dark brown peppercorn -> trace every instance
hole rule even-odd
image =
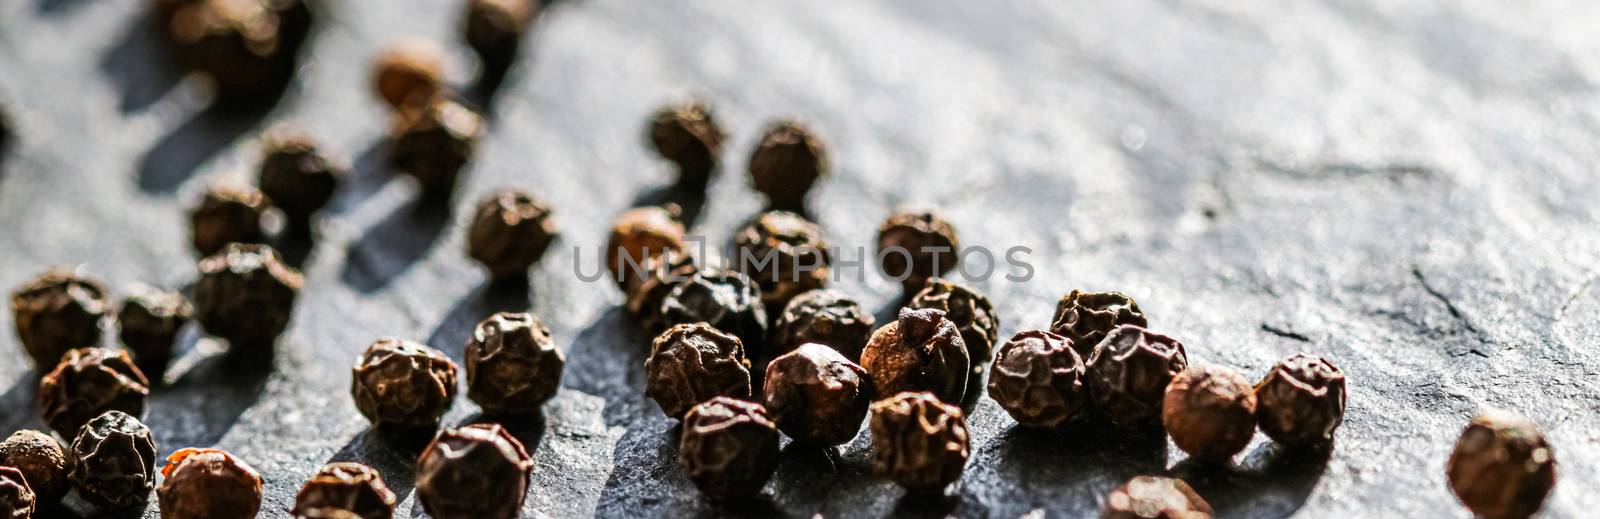
[[[1304,354],[1297,354],[1275,365],[1255,387],[1258,409],[1258,424],[1261,430],[1275,441],[1289,445],[1304,446],[1324,444],[1332,440],[1334,432],[1342,422],[1345,408],[1346,390],[1345,378],[1340,370],[1326,359]]]
[[[1166,388],[1175,376],[1189,366],[1184,346],[1173,338],[1151,332],[1133,325],[1123,325],[1111,331],[1095,349],[1087,364],[1087,383],[1092,401],[1097,409],[1114,424],[1124,427],[1160,426],[1163,401]]]
[[[1137,476],[1113,491],[1106,497],[1105,506],[1100,515],[1101,519],[1211,519],[1213,508],[1184,481],[1170,478],[1151,476]]]
[[[485,266],[493,280],[519,279],[526,276],[528,269],[544,255],[558,234],[550,207],[541,200],[526,192],[505,188],[482,200],[476,208],[467,239],[469,256]]]
[[[974,373],[981,373],[997,342],[1000,324],[998,315],[987,298],[969,287],[944,279],[933,279],[913,297],[908,306],[913,309],[933,308],[946,312],[946,317],[953,322],[962,335],[971,357]]]
[[[863,309],[860,304],[836,290],[820,289],[803,293],[790,300],[773,325],[772,341],[768,348],[775,353],[785,353],[807,343],[818,343],[835,349],[848,359],[855,361],[859,359],[863,348],[873,333],[875,322],[874,317]]]
[[[1537,512],[1555,483],[1555,455],[1535,423],[1523,417],[1503,411],[1491,410],[1473,419],[1463,431],[1448,462],[1447,475],[1452,491],[1475,515],[1488,519],[1524,519]]]
[[[317,519],[338,517],[334,512],[348,512],[352,518],[367,519],[393,519],[397,497],[387,486],[378,471],[368,466],[352,462],[335,462],[323,466],[302,488],[297,495],[294,508],[291,512],[297,519]]]
[[[832,348],[818,344],[806,344],[773,360],[768,364],[764,380],[765,403],[781,430],[797,442],[820,446],[832,446],[846,443],[855,437],[876,394],[870,378],[865,369],[845,358]]]
[[[74,434],[86,423],[105,412],[115,410],[138,416],[143,413],[149,392],[147,379],[138,369],[125,351],[102,348],[82,348],[69,351],[55,369],[40,380],[38,400],[45,422],[63,437]]]
[[[373,88],[380,98],[392,108],[400,109],[410,106],[422,106],[432,102],[443,90],[444,51],[435,42],[419,39],[407,39],[393,44],[377,57],[373,73]]]
[[[49,271],[13,292],[11,302],[16,331],[24,349],[33,360],[35,368],[40,372],[53,368],[69,349],[99,345],[102,331],[101,323],[110,306],[106,298],[106,291],[100,282],[63,269]]]
[[[60,501],[70,488],[69,473],[75,460],[57,440],[49,434],[33,430],[18,430],[0,444],[0,466],[13,467],[20,471],[36,495],[36,505],[46,507]]]
[[[0,519],[30,519],[37,506],[37,497],[19,470],[8,466],[0,466]]]
[[[129,294],[122,301],[117,318],[122,343],[132,353],[135,363],[146,376],[153,380],[159,380],[163,375],[173,355],[177,337],[181,329],[193,316],[193,308],[181,293],[163,291],[147,285],[138,284],[129,289]]]
[[[892,278],[899,279],[907,292],[913,292],[922,288],[930,278],[940,276],[954,268],[958,261],[959,243],[953,226],[932,212],[919,212],[899,211],[889,217],[879,228],[877,240],[878,261],[883,272]]]
[[[269,135],[264,145],[263,156],[258,174],[260,189],[274,205],[283,211],[292,228],[303,228],[309,225],[312,215],[330,202],[348,166],[331,158],[321,150],[316,141],[307,134],[291,129],[280,129]]]
[[[959,403],[964,396],[970,371],[970,358],[964,342],[955,326],[942,311],[933,309],[914,310],[902,308],[898,320],[879,328],[868,341],[861,355],[861,365],[870,373],[880,395],[890,395],[910,391],[928,391],[946,403]]]
[[[481,58],[487,70],[503,70],[510,65],[516,54],[526,28],[538,9],[538,2],[534,0],[468,0],[463,25],[463,32],[466,42]]]
[[[674,286],[663,299],[661,313],[666,323],[672,325],[702,322],[738,337],[747,353],[760,354],[766,339],[768,321],[765,309],[761,302],[759,289],[747,276],[731,270],[704,269]]]
[[[932,394],[924,392],[904,392],[872,404],[871,432],[873,441],[871,460],[874,473],[886,477],[910,491],[921,493],[934,493],[959,480],[970,453],[969,435],[962,411],[957,407],[943,403]]]
[[[1162,419],[1168,433],[1176,445],[1197,461],[1220,462],[1227,461],[1247,446],[1255,432],[1256,399],[1250,382],[1233,369],[1215,365],[1205,365],[1188,368],[1173,379],[1166,389],[1162,409]]]
[[[1126,324],[1144,327],[1148,326],[1147,319],[1132,298],[1120,292],[1086,292],[1074,290],[1060,300],[1054,314],[1050,331],[1068,338],[1081,356],[1089,356],[1106,334],[1118,326]]]
[[[789,300],[806,291],[824,287],[828,282],[830,260],[828,245],[819,226],[796,213],[785,211],[766,211],[739,231],[734,240],[739,270],[758,284],[763,301],[772,313],[780,311]]]
[[[440,351],[422,344],[385,337],[368,346],[352,371],[352,395],[359,411],[376,427],[390,426],[404,428],[434,428],[451,405],[456,393],[457,366]]]
[[[1083,382],[1086,372],[1085,366],[1067,338],[1040,329],[1017,333],[997,351],[988,383],[988,394],[1020,424],[1033,427],[1052,428],[1061,426],[1083,409],[1088,402],[1088,391]]]
[[[502,312],[493,315],[477,324],[465,350],[468,397],[479,405],[486,413],[504,415],[532,415],[539,412],[540,406],[556,394],[565,364],[565,356],[550,336],[550,332],[538,318],[530,314]]]
[[[636,287],[648,277],[641,268],[646,259],[671,251],[683,252],[685,228],[681,220],[681,209],[672,203],[665,206],[650,206],[631,209],[619,216],[612,227],[606,248],[606,265],[613,278],[626,293],[634,293]]]
[[[236,0],[197,0],[182,3],[173,10],[167,32],[178,48],[180,60],[187,66],[206,74],[214,81],[223,100],[251,103],[261,101],[286,85],[293,73],[293,51],[300,42],[287,40],[280,24],[279,13],[271,8],[269,2]]]
[[[719,396],[697,405],[685,415],[678,451],[678,463],[688,477],[703,494],[722,499],[736,499],[757,495],[776,469],[780,455],[778,432],[766,409],[755,403]]]
[[[829,173],[829,160],[823,143],[808,127],[796,121],[786,120],[774,123],[767,129],[750,159],[749,168],[754,188],[768,197],[770,208],[802,211],[807,193],[818,180]]]
[[[627,297],[626,307],[639,321],[642,328],[651,333],[658,333],[668,326],[661,312],[662,303],[675,285],[687,280],[700,270],[692,257],[688,253],[675,250],[668,250],[645,259],[643,266],[645,276],[636,280],[626,289]]]
[[[146,502],[155,482],[156,447],[150,430],[135,417],[119,411],[109,411],[86,424],[78,433],[72,444],[72,451],[77,461],[69,476],[80,495],[101,506],[114,509],[125,509],[141,506]]]
[[[434,519],[510,519],[518,517],[534,465],[522,444],[498,424],[476,424],[441,432],[424,451],[417,464],[416,495],[426,513]]]
[[[751,380],[748,361],[740,340],[705,323],[675,325],[654,339],[651,352],[645,364],[646,376],[646,395],[654,400],[669,417],[681,418],[692,406],[716,396],[727,396],[740,399],[749,399],[751,394]]]
[[[211,334],[228,340],[236,353],[243,348],[270,350],[272,344],[288,325],[302,281],[300,273],[284,264],[275,250],[264,245],[231,244],[221,252],[201,260],[198,265],[200,276],[193,288],[193,300],[196,320]]]
[[[723,144],[727,136],[715,120],[708,104],[699,100],[690,100],[679,104],[667,106],[658,110],[651,119],[648,131],[648,138],[660,155],[676,164],[678,168],[680,183],[691,186],[705,186],[719,162]]]
[[[440,98],[436,98],[426,104],[406,108],[396,115],[391,132],[390,162],[396,169],[415,178],[420,185],[423,199],[433,201],[447,200],[453,191],[461,172],[473,155],[483,130],[482,117],[459,103]]]
[[[262,479],[252,467],[225,451],[207,448],[184,448],[171,454],[162,470],[163,481],[157,490],[161,519],[215,519],[255,517],[261,507],[262,495]]]
[[[215,254],[231,243],[263,243],[266,237],[262,224],[262,218],[270,205],[261,192],[251,187],[217,185],[207,190],[199,204],[190,211],[192,245],[203,257]]]

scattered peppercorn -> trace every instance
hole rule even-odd
[[[1108,332],[1121,325],[1148,326],[1146,317],[1132,298],[1120,292],[1087,292],[1073,290],[1059,301],[1052,320],[1050,331],[1068,338],[1081,356],[1088,357]]]
[[[767,366],[764,381],[765,402],[779,428],[797,442],[819,446],[832,446],[846,443],[855,437],[876,394],[871,380],[865,369],[845,358],[834,349],[820,344],[808,343],[771,361]]]
[[[92,420],[81,429],[72,443],[72,452],[77,461],[69,476],[80,495],[101,506],[114,509],[125,509],[141,506],[146,502],[155,482],[156,447],[150,430],[135,417],[120,411],[109,411]]]
[[[807,343],[818,343],[839,351],[844,357],[853,361],[860,359],[862,349],[871,336],[874,329],[875,319],[856,302],[837,290],[819,289],[803,293],[790,300],[773,325],[772,339],[768,349],[775,353],[785,353]]]
[[[422,39],[406,39],[392,45],[378,55],[373,74],[373,88],[380,98],[390,106],[397,109],[431,103],[443,90],[444,51],[434,42]]]
[[[312,215],[329,203],[349,167],[341,162],[329,157],[311,136],[297,130],[284,128],[274,132],[265,140],[263,156],[258,174],[260,189],[273,204],[284,212],[290,229],[301,230],[308,229]]]
[[[270,351],[272,344],[287,326],[292,315],[295,301],[302,284],[302,274],[283,263],[276,251],[269,246],[253,244],[230,244],[221,252],[203,259],[197,264],[200,276],[193,288],[193,300],[196,319],[208,333],[228,340],[235,351],[246,348]]]
[[[665,322],[671,325],[703,322],[738,337],[746,353],[759,354],[766,339],[768,321],[758,287],[745,275],[732,270],[704,269],[674,286],[663,299],[661,313]]]
[[[559,387],[566,358],[551,338],[549,329],[536,317],[527,313],[500,312],[478,323],[465,349],[465,366],[467,377],[468,397],[479,405],[487,413],[503,415],[530,415],[538,413],[541,405],[555,395]]]
[[[323,466],[302,488],[296,496],[294,508],[291,512],[297,519],[320,519],[337,517],[333,512],[347,512],[352,519],[393,519],[397,497],[386,485],[377,470],[363,464],[351,462],[334,462]]]
[[[1115,425],[1126,427],[1159,426],[1166,387],[1176,375],[1188,367],[1186,352],[1182,344],[1173,338],[1155,333],[1134,325],[1122,325],[1111,331],[1094,350],[1087,364],[1087,383],[1092,401],[1097,409]]]
[[[352,372],[352,396],[359,411],[376,427],[390,426],[408,429],[437,427],[442,416],[451,405],[456,393],[457,366],[440,351],[422,344],[393,338],[385,338],[372,343],[358,360]]]
[[[1152,519],[1157,518],[1188,519],[1211,519],[1213,508],[1183,480],[1153,476],[1137,476],[1111,492],[1106,498],[1105,506],[1100,515],[1101,519]]]
[[[190,211],[192,245],[203,257],[218,253],[229,243],[263,243],[266,236],[262,224],[262,219],[270,204],[261,192],[253,188],[241,186],[215,185],[208,189],[199,204]]]
[[[954,268],[958,261],[959,242],[953,226],[933,212],[898,211],[887,219],[879,228],[877,240],[878,260],[881,268],[886,275],[900,280],[906,292],[913,292],[921,289],[930,278],[940,276]]]
[[[648,258],[670,251],[682,252],[685,246],[684,237],[686,231],[681,218],[681,210],[675,203],[662,206],[649,206],[630,209],[619,216],[612,227],[606,248],[606,265],[613,278],[626,293],[633,294],[638,285],[648,278],[648,274],[640,268]]]
[[[471,159],[483,130],[482,117],[461,104],[440,97],[425,104],[404,109],[395,117],[390,136],[391,144],[390,161],[395,168],[415,178],[421,186],[423,199],[433,201],[447,200],[453,191],[462,170]]]
[[[193,308],[181,293],[164,291],[147,285],[137,284],[131,287],[120,305],[117,319],[122,343],[130,351],[139,370],[152,380],[160,380],[172,358],[180,329],[192,318]]]
[[[646,379],[646,395],[654,400],[669,417],[680,418],[694,405],[716,396],[725,396],[747,400],[751,395],[751,380],[748,361],[740,340],[705,323],[693,323],[673,326],[654,339],[650,354],[645,363]]]
[[[35,494],[38,507],[46,507],[60,501],[70,488],[69,473],[75,460],[57,440],[47,433],[33,430],[19,430],[12,434],[4,442],[0,442],[0,466],[17,468]]]
[[[470,256],[485,266],[492,280],[517,279],[526,276],[528,269],[544,255],[558,234],[550,207],[541,200],[526,192],[508,188],[498,191],[478,203],[468,236],[468,251]]]
[[[149,392],[147,379],[138,369],[125,351],[93,347],[71,350],[65,355],[55,369],[40,380],[38,399],[44,421],[63,437],[74,434],[86,423],[105,412],[115,410],[138,416],[143,413]]]
[[[1345,408],[1346,388],[1345,378],[1340,369],[1325,359],[1305,354],[1297,354],[1275,365],[1255,387],[1259,426],[1263,433],[1280,443],[1297,446],[1307,446],[1323,444],[1332,441],[1334,432],[1342,422]]]
[[[1234,370],[1218,365],[1191,366],[1175,377],[1165,389],[1162,411],[1163,424],[1175,444],[1193,459],[1208,462],[1225,462],[1247,447],[1255,431],[1256,398],[1250,382]]]
[[[726,135],[715,119],[709,104],[697,99],[692,99],[681,103],[662,107],[651,118],[647,136],[659,154],[677,165],[680,183],[691,186],[705,186],[718,165]]]
[[[733,242],[739,254],[738,262],[739,270],[756,282],[761,291],[761,297],[771,313],[780,311],[789,300],[805,291],[822,288],[828,283],[830,260],[827,243],[819,226],[796,213],[778,210],[764,212],[737,233]]]
[[[463,25],[463,35],[467,43],[481,58],[487,70],[504,70],[512,63],[526,29],[539,7],[536,0],[468,0]]]
[[[252,467],[225,451],[208,448],[183,448],[171,454],[162,470],[163,481],[157,490],[159,508],[162,519],[250,518],[259,512],[262,499],[262,478]]]
[[[644,276],[642,278],[634,277],[636,281],[630,288],[626,289],[627,295],[626,307],[639,321],[642,328],[651,333],[658,333],[668,326],[661,312],[662,305],[667,295],[677,284],[687,280],[700,270],[691,255],[677,250],[668,250],[647,258],[642,264]]]
[[[1088,391],[1083,382],[1086,372],[1084,364],[1066,337],[1040,330],[1030,330],[1016,334],[1000,347],[996,354],[988,384],[988,394],[1021,425],[1045,428],[1059,428],[1088,404]]]
[[[970,354],[974,373],[982,373],[984,366],[989,359],[998,340],[999,318],[988,298],[969,287],[944,279],[932,279],[911,300],[908,306],[913,309],[933,308],[946,312],[946,317],[953,322],[961,334]]]
[[[678,464],[702,493],[721,499],[737,499],[757,495],[776,469],[780,455],[778,432],[766,409],[759,404],[722,396],[718,396],[694,406],[685,417],[678,447]]]
[[[969,435],[963,413],[958,407],[944,403],[929,392],[904,392],[877,402],[871,406],[872,416],[870,427],[873,441],[871,460],[874,473],[886,477],[910,491],[920,493],[936,493],[959,480],[970,453]]]
[[[106,297],[106,291],[100,282],[64,269],[55,269],[45,273],[13,292],[11,302],[16,332],[25,351],[33,360],[36,370],[41,372],[53,368],[61,357],[70,349],[98,345],[102,334],[101,323],[110,306]]]
[[[870,373],[880,395],[890,395],[911,391],[927,391],[947,403],[960,403],[964,397],[970,370],[969,353],[959,332],[943,311],[932,309],[915,310],[902,308],[897,320],[877,329],[867,343],[861,355],[861,365]]]
[[[750,158],[749,169],[756,190],[766,195],[772,208],[802,211],[807,193],[819,179],[827,175],[829,170],[829,161],[823,142],[806,126],[794,120],[781,120],[769,126]]]
[[[437,519],[509,519],[518,517],[534,465],[522,444],[499,424],[475,424],[443,431],[424,449],[417,465],[416,495],[429,517]]]
[[[1521,519],[1529,517],[1539,510],[1555,482],[1555,456],[1537,425],[1525,418],[1505,411],[1491,410],[1474,418],[1463,431],[1448,462],[1447,475],[1452,491],[1474,514],[1487,519]]]
[[[0,519],[28,519],[32,517],[38,503],[37,495],[30,487],[23,474],[15,468],[7,466],[0,466]]]
[[[195,0],[180,3],[173,9],[167,28],[170,37],[178,47],[180,60],[187,66],[206,74],[214,81],[223,100],[237,102],[260,102],[288,84],[294,69],[294,52],[300,42],[285,40],[280,22],[279,13],[271,8],[267,2],[242,0]]]

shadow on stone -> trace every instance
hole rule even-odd
[[[1127,430],[1115,428],[1103,419],[1091,415],[1077,417],[1059,430],[1043,430],[1012,425],[982,447],[975,447],[972,465],[964,478],[963,494],[997,516],[1020,516],[1042,507],[1066,517],[1089,517],[1097,514],[1099,500],[1110,490],[1136,475],[1160,474],[1165,470],[1168,444],[1161,430]],[[1015,496],[1029,496],[1029,501],[1018,501]]]
[[[430,439],[431,435],[414,432],[401,432],[369,428],[356,435],[333,455],[327,462],[355,462],[369,466],[378,471],[385,483],[396,495],[398,501],[404,501],[414,487],[417,457]]]
[[[179,364],[189,366],[174,375],[170,383],[152,391],[148,407],[159,412],[148,412],[145,418],[163,453],[190,446],[203,447],[215,445],[238,420],[243,413],[259,399],[275,366],[273,348],[259,348],[250,353],[219,351],[215,348],[195,347],[189,355],[199,356],[197,360],[180,359]]]
[[[464,348],[478,322],[497,312],[526,312],[530,305],[530,285],[525,281],[521,283],[498,283],[481,285],[455,304],[427,338],[427,344],[444,352],[450,357],[459,361],[464,359]]]
[[[604,415],[607,426],[630,425],[642,414],[659,415],[660,411],[644,397],[644,360],[651,340],[621,306],[614,306],[577,334],[570,345],[563,381],[565,387],[600,397],[606,401]]]
[[[692,227],[700,218],[706,203],[706,186],[687,182],[675,182],[675,183],[650,189],[638,195],[632,203],[632,207],[658,206],[668,204],[676,204],[681,210],[682,220],[686,227]]]
[[[350,245],[341,279],[344,283],[362,292],[369,293],[380,290],[422,258],[442,233],[450,219],[448,209],[413,201],[398,207],[366,232],[361,238]]]
[[[117,40],[101,58],[97,69],[114,84],[120,95],[118,108],[124,114],[142,111],[171,91],[186,74],[171,55],[155,14],[151,9],[142,9],[136,18],[126,25]],[[83,0],[44,0],[41,4],[42,8],[55,4],[74,5]]]
[[[546,430],[547,421],[542,409],[539,413],[529,416],[500,416],[488,414],[476,414],[463,421],[461,425],[484,424],[499,424],[522,444],[530,456],[534,455],[540,447]]]
[[[0,433],[8,435],[13,431],[25,429],[33,429],[47,432],[50,430],[42,421],[36,402],[39,375],[37,371],[29,370],[22,375],[13,386],[0,396],[0,408],[7,411],[0,415]]]
[[[354,158],[349,176],[322,213],[326,215],[343,214],[353,209],[363,201],[377,193],[395,176],[388,166],[388,141],[380,138],[371,143]]]
[[[235,141],[258,127],[270,110],[270,106],[238,109],[214,106],[203,110],[162,138],[144,155],[139,164],[138,185],[140,189],[149,192],[171,192],[192,175],[201,164]]]
[[[1286,518],[1300,509],[1325,471],[1332,452],[1331,446],[1306,450],[1293,449],[1269,441],[1261,444],[1250,452],[1236,465],[1207,464],[1185,459],[1171,468],[1172,475],[1187,482],[1212,505],[1218,517]]]

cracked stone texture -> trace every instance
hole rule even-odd
[[[208,111],[204,86],[179,74],[151,32],[143,1],[15,0],[0,3],[0,95],[21,133],[0,169],[0,287],[16,287],[53,264],[78,264],[116,289],[137,281],[178,288],[194,275],[183,211],[211,181],[247,178],[259,150],[254,136],[274,122],[297,121],[354,161],[356,173],[327,211],[305,263],[306,291],[269,371],[236,373],[217,361],[217,345],[189,334],[165,386],[154,390],[147,419],[164,454],[185,446],[220,446],[249,461],[267,480],[263,517],[281,517],[303,479],[332,458],[372,462],[404,498],[403,515],[422,516],[411,495],[413,455],[368,432],[347,396],[348,366],[371,339],[391,335],[426,341],[458,359],[473,321],[499,308],[532,308],[550,327],[569,357],[564,387],[541,421],[518,429],[538,458],[526,516],[860,515],[1081,516],[1094,513],[1106,492],[1133,474],[1183,475],[1226,517],[1465,517],[1442,478],[1455,436],[1477,410],[1496,405],[1532,416],[1557,451],[1559,479],[1544,516],[1581,517],[1600,507],[1600,488],[1599,277],[1600,45],[1596,2],[1381,1],[873,2],[674,2],[571,0],[549,6],[500,91],[491,129],[447,217],[413,212],[414,187],[383,170],[384,107],[368,93],[367,65],[381,44],[409,34],[443,39],[451,51],[453,81],[465,85],[474,75],[472,56],[456,36],[459,1],[326,2],[295,84],[268,114],[233,115]],[[830,458],[791,449],[762,500],[736,508],[702,500],[674,464],[673,424],[642,396],[642,353],[649,339],[631,325],[613,283],[579,281],[574,265],[593,273],[610,218],[634,203],[688,200],[694,230],[721,247],[761,203],[742,173],[749,149],[767,121],[787,114],[809,120],[831,147],[835,173],[812,194],[811,209],[836,245],[870,247],[875,226],[895,204],[939,204],[971,246],[1032,248],[1033,281],[978,280],[1002,317],[1002,336],[1047,325],[1056,299],[1071,288],[1126,291],[1137,298],[1157,330],[1181,338],[1196,361],[1227,363],[1256,378],[1278,359],[1302,350],[1331,357],[1350,377],[1348,418],[1326,459],[1282,453],[1259,435],[1232,471],[1196,469],[1161,437],[1120,435],[1086,423],[1056,434],[1022,431],[987,397],[969,405],[974,457],[952,498],[911,500],[869,471],[864,434]],[[502,185],[528,187],[553,204],[564,234],[521,293],[490,293],[463,248],[464,220],[472,201]],[[704,204],[667,188],[672,171],[643,145],[645,120],[654,108],[693,92],[711,100],[733,138]],[[0,434],[39,423],[33,379],[8,318],[0,326]],[[848,267],[839,286],[885,318],[897,307],[898,283]],[[476,407],[459,398],[446,422],[471,421]],[[77,501],[42,517],[88,515]]]

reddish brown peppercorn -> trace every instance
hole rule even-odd
[[[352,371],[352,396],[359,411],[376,427],[390,426],[404,428],[434,428],[451,405],[456,393],[457,366],[440,351],[422,344],[393,338],[385,338],[372,343],[365,351]]]
[[[408,39],[395,43],[386,49],[377,57],[372,80],[374,90],[383,101],[393,108],[400,109],[408,106],[429,104],[443,89],[444,51],[435,42],[419,39]]]
[[[515,56],[526,28],[539,9],[538,0],[468,0],[463,25],[464,38],[471,48],[479,55],[487,69],[502,70],[510,65]]]
[[[727,396],[740,399],[749,399],[751,394],[751,380],[748,361],[740,340],[705,323],[675,325],[654,339],[651,352],[645,364],[646,378],[646,395],[655,400],[668,416],[680,418],[694,405],[716,396]]]
[[[541,405],[556,394],[565,364],[565,356],[550,336],[550,332],[538,318],[530,314],[502,312],[493,315],[478,323],[465,349],[468,396],[487,413],[505,415],[532,415],[538,413]]]
[[[807,193],[817,181],[829,173],[829,161],[823,142],[806,126],[796,121],[782,120],[769,126],[750,158],[749,169],[754,188],[767,196],[770,206],[775,209],[802,210]]]
[[[558,234],[550,207],[537,197],[523,191],[507,188],[498,191],[480,202],[476,208],[467,239],[469,256],[486,267],[492,280],[518,279],[526,276],[528,269],[544,255]]]
[[[534,465],[521,443],[499,424],[476,424],[443,431],[425,448],[417,464],[416,495],[426,513],[434,519],[512,519],[518,517]]]
[[[872,335],[861,355],[861,365],[870,373],[880,395],[890,395],[910,391],[927,391],[946,402],[959,404],[964,396],[970,371],[970,361],[964,341],[954,325],[941,310],[929,309],[917,310],[901,309],[898,320],[881,327]]]
[[[158,502],[162,519],[254,518],[262,505],[262,479],[252,467],[225,451],[207,448],[184,448],[171,454],[162,470],[163,481],[157,490]]]
[[[120,411],[109,411],[92,420],[81,429],[72,443],[73,456],[78,460],[69,476],[79,494],[88,500],[103,507],[120,510],[143,506],[155,484],[156,447],[150,430],[136,418]]]
[[[1304,446],[1323,444],[1331,441],[1334,433],[1342,422],[1345,408],[1346,392],[1345,377],[1337,367],[1325,359],[1304,354],[1297,354],[1275,365],[1255,387],[1258,409],[1258,424],[1261,430],[1275,441],[1289,445]]]
[[[262,243],[266,237],[262,224],[262,217],[270,206],[267,200],[260,191],[250,187],[218,185],[207,190],[199,204],[190,211],[192,245],[203,257],[215,254],[231,243]]]
[[[424,200],[437,201],[447,200],[453,191],[461,172],[473,156],[479,139],[483,132],[483,122],[480,115],[456,102],[440,98],[436,98],[426,104],[404,108],[395,118],[391,131],[390,162],[398,170],[415,178],[420,185]]]
[[[308,225],[313,214],[328,204],[349,167],[342,162],[329,157],[309,135],[299,131],[285,128],[275,131],[265,140],[263,154],[258,174],[260,189],[274,205],[282,210],[293,228],[303,228]]]
[[[871,430],[873,442],[871,461],[874,473],[888,478],[910,491],[921,493],[938,492],[959,479],[970,454],[969,434],[962,411],[957,407],[943,403],[928,392],[905,392],[872,404]]]
[[[683,430],[679,440],[678,464],[700,491],[715,498],[734,499],[757,495],[775,470],[779,460],[779,445],[777,427],[760,404],[719,396],[694,406],[684,418]]]
[[[143,413],[149,392],[147,379],[138,369],[125,351],[102,348],[82,348],[69,351],[55,369],[40,380],[38,400],[45,422],[62,436],[74,435],[85,423],[105,412],[115,410],[138,416]]]
[[[819,226],[796,213],[785,211],[768,211],[759,215],[736,235],[734,241],[738,256],[738,269],[756,282],[760,289],[762,300],[772,312],[780,311],[789,300],[803,292],[824,287],[828,282],[830,258],[827,243]]]
[[[1477,515],[1487,519],[1524,519],[1537,512],[1555,483],[1555,455],[1535,423],[1523,417],[1503,411],[1491,410],[1473,419],[1463,431],[1448,462],[1447,475],[1451,489],[1464,505]]]
[[[160,380],[173,355],[176,341],[180,330],[193,316],[193,308],[181,293],[163,291],[147,285],[138,284],[131,287],[120,305],[117,319],[122,343],[132,353],[135,363],[146,376],[153,380]]]
[[[338,517],[335,512],[347,512],[352,519],[393,519],[397,497],[387,486],[378,471],[368,466],[352,462],[335,462],[323,466],[302,488],[297,495],[294,508],[291,512],[297,519],[321,519]]]
[[[605,247],[607,267],[613,278],[626,293],[634,293],[637,286],[648,277],[641,267],[648,258],[672,251],[683,252],[685,228],[681,220],[681,210],[677,205],[669,204],[664,206],[650,206],[631,209],[621,214],[613,224],[608,242]]]
[[[988,394],[1020,424],[1027,426],[1049,428],[1059,427],[1078,413],[1088,402],[1088,392],[1083,383],[1086,369],[1082,361],[1065,337],[1040,330],[1034,330],[1017,333],[997,351],[988,383]]]
[[[661,310],[666,297],[676,285],[687,280],[700,270],[688,253],[675,250],[668,250],[645,259],[642,265],[644,276],[630,278],[636,280],[625,289],[627,297],[626,307],[639,321],[642,328],[651,333],[658,333],[668,326]]]
[[[715,120],[709,105],[700,100],[690,100],[658,109],[651,119],[647,136],[659,154],[677,165],[681,183],[693,186],[704,186],[710,178],[720,160],[720,156],[726,135]]]
[[[779,428],[797,442],[820,446],[832,446],[846,443],[855,437],[876,394],[871,380],[865,369],[845,358],[832,348],[818,344],[807,344],[772,360],[767,366],[764,381],[765,402]]]
[[[754,355],[764,354],[768,322],[758,287],[746,275],[730,270],[706,269],[698,272],[686,280],[675,284],[662,300],[661,313],[663,319],[668,325],[699,323],[707,323],[719,330],[735,335],[740,339],[745,352]]]
[[[1162,420],[1168,433],[1176,445],[1197,461],[1218,462],[1229,460],[1247,446],[1255,432],[1256,399],[1250,382],[1233,369],[1215,365],[1189,367],[1173,379],[1165,391],[1162,410]]]
[[[862,308],[860,304],[836,290],[820,289],[803,293],[793,298],[779,315],[773,326],[772,340],[768,348],[775,353],[785,353],[807,343],[817,343],[836,349],[846,358],[854,361],[860,359],[861,351],[874,331],[875,318]]]
[[[61,357],[70,349],[98,345],[101,337],[101,323],[110,306],[106,298],[106,291],[100,282],[63,269],[56,269],[47,272],[12,293],[11,303],[16,331],[24,350],[32,359],[37,370],[41,372],[53,368]]]
[[[75,460],[57,440],[47,433],[33,430],[18,430],[0,444],[0,466],[17,468],[36,495],[36,505],[46,507],[60,501],[70,488],[69,473]]]
[[[244,349],[270,349],[272,344],[288,325],[302,281],[301,273],[284,264],[275,250],[265,245],[231,244],[219,253],[201,260],[198,265],[200,276],[193,288],[193,300],[196,320],[211,334],[228,340],[235,352]]]
[[[1213,508],[1184,481],[1170,478],[1151,476],[1137,476],[1108,494],[1100,518],[1105,519],[1211,519]]]
[[[1121,325],[1147,326],[1147,319],[1132,298],[1120,292],[1086,292],[1074,290],[1060,300],[1054,314],[1050,331],[1068,338],[1081,356],[1089,356],[1107,333]]]
[[[981,373],[986,362],[990,357],[998,337],[1000,323],[998,314],[985,296],[966,286],[944,279],[933,279],[913,297],[908,306],[913,309],[933,308],[946,312],[946,317],[953,322],[962,336],[971,357],[974,373]]]
[[[37,496],[31,488],[20,471],[8,466],[0,466],[0,519],[30,519],[37,505]]]
[[[934,213],[900,211],[890,216],[879,228],[877,240],[878,261],[883,272],[892,278],[899,279],[907,293],[921,289],[930,278],[940,276],[954,268],[958,261],[959,242],[953,226]]]
[[[1123,325],[1111,331],[1095,349],[1087,365],[1087,383],[1092,401],[1100,412],[1114,424],[1124,427],[1140,427],[1160,424],[1164,394],[1167,386],[1176,375],[1188,367],[1185,349],[1177,340],[1131,325]]]

